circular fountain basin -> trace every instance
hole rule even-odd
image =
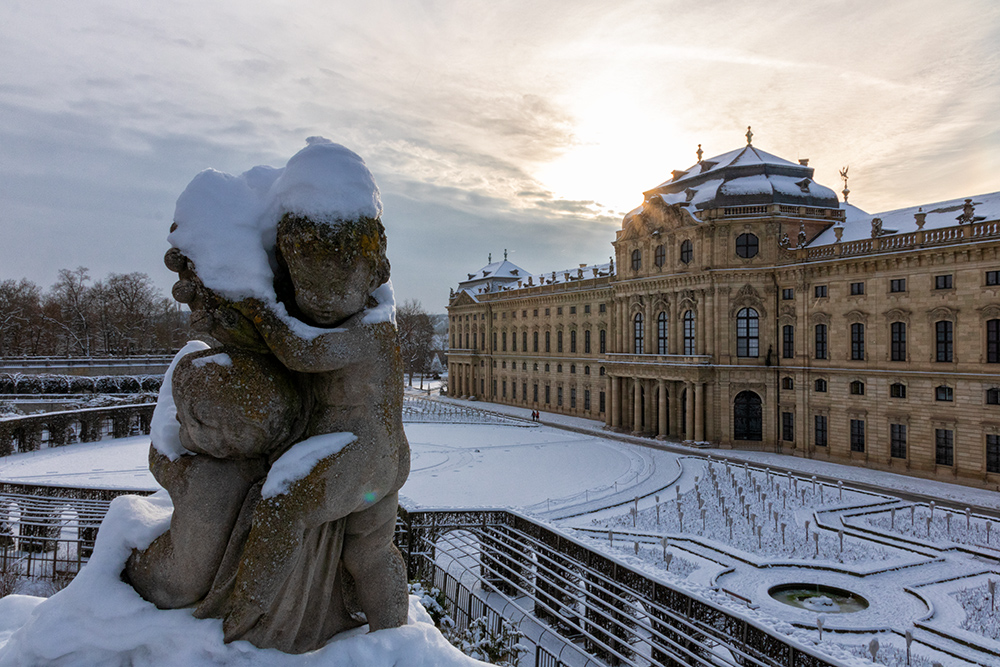
[[[869,602],[859,595],[846,590],[819,584],[792,583],[775,586],[767,592],[774,599],[784,604],[819,613],[837,614],[857,612],[868,608]]]

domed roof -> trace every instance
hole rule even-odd
[[[667,204],[688,205],[697,210],[778,203],[801,206],[839,208],[839,201],[834,191],[813,181],[814,170],[806,165],[794,163],[761,150],[751,145],[701,161],[683,171],[674,171],[672,179],[644,193],[645,201],[657,196]]]

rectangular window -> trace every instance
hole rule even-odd
[[[599,305],[599,313],[605,313],[606,311],[606,304],[602,303],[600,304]]]
[[[850,295],[864,295],[865,291],[865,282],[856,282],[850,284]]]
[[[584,392],[584,407],[583,405],[585,411],[591,411],[591,394],[589,389],[585,389]]]
[[[937,465],[941,465],[950,466],[954,465],[954,440],[953,431],[948,429],[935,429],[935,456]]]
[[[503,332],[501,337],[502,341],[502,351],[507,351],[507,331]]]
[[[599,394],[599,412],[603,414],[606,410],[606,395],[604,391],[600,391]]]
[[[571,387],[570,392],[570,408],[576,409],[576,389]]]
[[[946,320],[942,320],[935,323],[936,341],[936,362],[953,362],[953,322]]]
[[[906,291],[906,279],[892,279],[890,282],[890,292],[897,293]]]
[[[906,361],[906,323],[902,322],[893,322],[891,325],[891,361]]]
[[[794,297],[794,289],[790,288],[783,288],[782,291],[782,300],[792,300]]]
[[[522,384],[522,400],[527,400],[528,392],[527,387],[527,383],[525,382],[523,383]]]
[[[546,330],[545,335],[545,352],[548,353],[551,351],[551,332]]]
[[[538,312],[539,312],[537,308],[535,309],[533,309],[533,316],[536,317],[538,316]]]
[[[815,359],[828,359],[827,340],[827,325],[823,324],[819,324],[815,326]]]
[[[906,448],[907,426],[903,424],[896,424],[894,423],[890,425],[890,457],[904,459],[907,457]]]
[[[782,440],[788,442],[794,442],[794,414],[790,412],[782,412]]]
[[[986,464],[987,472],[994,473],[1000,473],[1000,435],[992,435],[986,435]]]
[[[588,304],[584,306],[584,313],[587,314],[591,313],[591,305]]]
[[[570,353],[576,353],[577,349],[577,332],[574,330],[570,332]]]
[[[545,308],[545,316],[550,316],[550,308]]]
[[[502,394],[501,394],[503,398],[506,398],[507,394],[507,381],[503,379],[502,384]]]
[[[536,384],[533,384],[533,402],[537,403],[539,399],[539,393],[538,389],[539,389],[537,382]]]
[[[828,442],[827,417],[823,415],[816,415],[814,418],[814,440],[816,446],[827,446]]]
[[[563,331],[557,331],[557,352],[562,354],[563,350]]]
[[[562,315],[563,313],[563,308],[561,307],[557,307],[557,315]]]
[[[865,424],[864,420],[850,419],[850,450],[854,452],[865,452]]]
[[[947,289],[951,289],[953,285],[953,278],[952,274],[947,274],[943,275],[939,275],[935,276],[935,289],[938,290]]]
[[[985,282],[987,286],[996,286],[1000,285],[1000,271],[996,270],[991,271],[987,271],[985,274]]]
[[[828,294],[828,290],[827,285],[818,285],[814,287],[814,294],[815,298],[827,298]]]
[[[570,309],[570,314],[576,314],[577,312],[577,307],[575,306],[571,306]]]
[[[585,330],[584,335],[584,354],[591,354],[591,330]]]
[[[864,360],[865,356],[864,323],[853,323],[851,326],[851,360]]]
[[[906,398],[906,386],[901,383],[894,383],[890,385],[890,397],[895,398]]]
[[[557,406],[562,406],[563,404],[563,387],[559,386],[561,387],[557,387]]]
[[[546,385],[545,388],[545,401],[546,405],[551,403],[551,389],[550,385]]]
[[[935,397],[936,401],[947,402],[953,402],[954,389],[946,385],[942,385],[935,388]]]
[[[606,330],[600,330],[599,335],[599,350],[600,354],[606,354]]]
[[[783,340],[782,346],[783,354],[783,358],[789,359],[794,358],[794,326],[790,325],[785,325],[782,330]]]

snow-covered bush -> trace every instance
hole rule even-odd
[[[517,667],[520,655],[527,652],[527,648],[519,642],[524,637],[517,627],[506,619],[500,618],[499,628],[495,631],[490,629],[486,617],[481,617],[471,622],[467,630],[459,632],[445,633],[446,638],[466,655],[490,664],[505,667]]]
[[[431,617],[436,627],[443,630],[454,627],[454,622],[449,612],[447,601],[444,592],[437,588],[420,581],[415,581],[408,584],[409,593],[419,597],[421,605],[425,608]]]

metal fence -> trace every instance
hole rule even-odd
[[[55,497],[18,493],[0,492],[0,573],[11,574],[21,577],[40,579],[69,579],[79,572],[92,553],[98,530],[109,506],[110,500],[75,497]]]
[[[805,646],[710,600],[653,579],[561,532],[510,511],[407,511],[401,507],[396,540],[406,560],[410,579],[431,582],[442,590],[453,607],[456,623],[468,623],[473,616],[495,614],[517,623],[536,666],[555,667],[589,665],[743,667],[817,667],[835,664]]]

